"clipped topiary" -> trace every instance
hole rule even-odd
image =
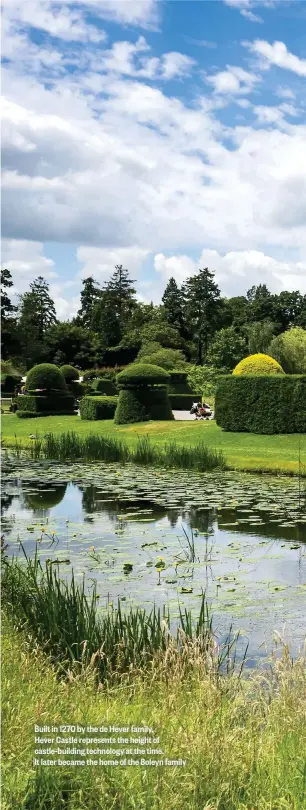
[[[240,361],[234,369],[232,373],[236,376],[245,375],[258,375],[281,374],[285,373],[280,364],[273,358],[268,355],[258,353],[247,357]]]
[[[166,386],[169,380],[169,374],[163,369],[155,365],[136,363],[129,366],[117,375],[117,383],[120,389],[119,398],[114,420],[116,424],[122,424],[140,422],[151,420],[172,420],[173,416]]]
[[[135,387],[121,389],[120,392],[114,420],[116,424],[123,424],[150,421],[149,420],[157,421],[161,420],[166,421],[174,419],[167,391],[165,387],[143,387],[139,388]]]
[[[148,386],[161,385],[166,385],[169,380],[169,375],[167,371],[160,367],[153,364],[136,363],[130,365],[117,375],[117,382],[120,388],[126,388],[135,387],[139,388]]]
[[[35,366],[28,372],[26,380],[26,391],[34,391],[37,389],[59,391],[63,393],[67,393],[66,381],[62,372],[57,366],[53,364],[44,363]]]
[[[79,380],[79,371],[71,365],[67,364],[69,365],[63,365],[60,369],[65,379],[66,383],[69,383],[74,382]]]

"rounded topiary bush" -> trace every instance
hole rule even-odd
[[[54,390],[64,392],[62,393],[67,393],[66,381],[62,372],[57,366],[53,364],[44,363],[35,366],[28,372],[26,380],[26,387],[27,391],[34,391],[38,389]]]
[[[258,375],[279,374],[283,374],[285,373],[280,364],[273,358],[267,355],[259,353],[247,357],[240,361],[234,369],[232,373],[236,376],[245,375]]]
[[[167,391],[165,387],[135,387],[121,388],[120,392],[114,420],[116,424],[123,424],[141,422],[152,420],[163,420],[167,421],[173,419],[172,411]]]
[[[162,368],[153,364],[133,363],[125,368],[123,371],[118,374],[116,379],[120,388],[124,388],[137,387],[137,388],[156,385],[166,385],[169,380],[169,373]]]
[[[69,383],[74,382],[79,380],[79,372],[76,368],[71,365],[67,364],[69,365],[63,365],[60,369],[65,379],[66,383]]]

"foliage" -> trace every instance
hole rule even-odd
[[[49,284],[40,276],[30,284],[30,291],[23,294],[20,298],[20,308],[19,325],[23,355],[28,366],[42,359],[45,355],[45,348],[44,341],[49,328],[57,322],[55,307],[54,302],[49,293]]]
[[[98,378],[93,381],[92,386],[92,391],[105,395],[115,395],[117,392],[117,387],[114,381],[113,381],[104,377],[102,379]]]
[[[247,348],[246,339],[232,326],[220,329],[213,338],[207,353],[207,363],[220,369],[233,369],[243,356],[247,354]]]
[[[136,304],[134,284],[134,280],[130,279],[128,270],[124,269],[122,265],[116,265],[115,270],[109,281],[105,284],[97,301],[94,306],[92,316],[92,328],[99,333],[102,338],[105,347],[110,347],[117,346],[120,342],[123,336],[125,327]]]
[[[221,300],[220,295],[220,291],[217,285],[214,281],[214,275],[206,268],[198,271],[198,275],[193,276],[187,280],[183,289],[185,301],[185,318],[197,348],[197,362],[201,365],[207,354],[209,343],[217,328]]]
[[[101,291],[99,285],[91,275],[83,280],[83,288],[80,295],[81,305],[77,315],[76,321],[77,325],[84,327],[90,330],[92,326],[94,307],[101,295]]]
[[[1,269],[1,352],[2,358],[7,358],[13,353],[19,349],[19,345],[17,325],[15,315],[17,307],[13,305],[9,296],[8,291],[13,285],[12,277],[10,271],[6,269]]]
[[[260,375],[225,376],[219,379],[216,395],[215,412],[217,424],[229,431],[244,431],[263,434],[292,433],[306,433],[306,376],[297,376],[280,374]]]
[[[148,384],[144,387],[140,380],[141,387],[137,387],[135,383],[131,387],[125,388],[121,388],[117,407],[115,415],[115,424],[123,424],[140,422],[144,422],[150,420],[172,420],[173,416],[167,391],[165,387],[149,387]]]
[[[148,385],[161,384],[166,384],[169,380],[169,374],[162,368],[156,365],[142,363],[136,364],[136,363],[129,366],[117,375],[116,381],[120,387],[144,387]]]
[[[169,372],[170,376],[170,381],[168,385],[168,389],[169,393],[177,394],[184,393],[191,393],[193,389],[191,388],[190,384],[187,380],[188,369],[184,370],[172,370]]]
[[[98,347],[97,346],[94,334],[85,328],[77,325],[71,322],[63,322],[52,325],[47,332],[45,341],[47,358],[54,363],[59,351],[61,352],[61,360],[68,364],[77,365],[84,369],[95,362]]]
[[[65,379],[66,383],[69,383],[74,382],[79,380],[79,370],[70,365],[63,365],[60,369]]]
[[[201,395],[213,396],[215,393],[218,376],[222,371],[212,366],[203,365],[201,366],[191,366],[188,371],[187,380],[190,386],[193,391],[201,391]]]
[[[246,331],[248,346],[248,352],[250,355],[260,353],[268,354],[270,345],[276,331],[276,325],[270,321],[259,321],[248,325]]]
[[[184,293],[178,286],[174,278],[171,277],[162,296],[162,302],[164,306],[165,315],[169,323],[173,325],[184,338],[186,331],[184,321]]]
[[[294,327],[273,339],[270,345],[270,353],[282,366],[287,374],[302,374],[306,373],[306,329],[299,327]]]
[[[156,321],[145,325],[141,331],[141,335],[142,343],[150,343],[154,342],[165,348],[177,349],[181,346],[182,342],[180,335],[177,329],[173,326],[164,321]]]
[[[80,413],[81,419],[92,420],[113,419],[117,405],[118,397],[112,396],[84,396],[80,402]]]
[[[15,398],[14,402],[17,406],[17,412],[27,412],[39,414],[43,413],[47,415],[58,414],[72,414],[74,411],[74,397],[67,392],[63,391],[59,391],[45,395],[26,394]]]
[[[28,372],[26,380],[26,391],[32,391],[38,389],[56,390],[59,391],[67,392],[67,388],[64,376],[61,370],[53,364],[44,363],[35,366]]]
[[[186,359],[182,351],[178,349],[169,349],[160,347],[158,350],[151,352],[150,350],[146,355],[145,350],[146,346],[145,345],[135,360],[136,363],[140,362],[148,364],[152,364],[168,370],[176,368],[182,368],[186,363]]]
[[[194,402],[202,402],[202,394],[196,393],[192,393],[186,394],[182,393],[170,393],[169,396],[170,403],[173,410],[181,410],[186,411],[187,409],[189,412]]]
[[[237,376],[244,375],[256,375],[279,374],[285,374],[279,363],[274,358],[264,354],[259,353],[245,358],[237,365],[233,371],[233,375]]]

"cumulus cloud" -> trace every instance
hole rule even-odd
[[[289,51],[288,50],[284,42],[276,41],[272,44],[263,40],[255,40],[254,42],[244,43],[246,47],[259,58],[261,67],[263,69],[268,69],[273,65],[277,66],[281,68],[295,73],[300,76],[306,76],[306,59],[297,56]]]
[[[306,262],[289,262],[278,260],[260,251],[251,250],[241,251],[232,251],[223,255],[219,254],[216,250],[203,249],[198,261],[192,260],[187,256],[181,255],[167,257],[162,254],[155,255],[154,267],[166,283],[172,275],[181,284],[189,277],[197,273],[198,269],[207,266],[216,273],[216,280],[220,287],[223,295],[229,296],[245,294],[251,286],[265,283],[274,292],[279,292],[284,289],[291,290],[299,289],[306,294]]]
[[[44,247],[42,243],[26,240],[4,239],[2,241],[2,264],[12,273],[14,282],[14,293],[19,293],[24,292],[30,282],[39,275],[43,275],[48,280],[56,278],[55,266],[53,260],[46,257],[43,252]]]
[[[216,93],[223,94],[246,94],[252,92],[256,83],[260,82],[260,77],[249,72],[238,66],[232,66],[228,65],[226,70],[221,71],[211,76],[206,76],[206,81],[213,86]]]
[[[109,249],[80,246],[77,250],[77,256],[78,260],[83,266],[79,274],[80,278],[85,278],[92,274],[100,282],[107,280],[114,271],[116,265],[122,265],[128,269],[132,275],[138,278],[142,267],[149,254],[148,250],[135,246],[124,248],[117,248]]]

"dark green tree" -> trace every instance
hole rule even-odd
[[[93,329],[98,332],[106,347],[116,346],[120,343],[132,313],[136,305],[134,282],[129,276],[129,271],[121,265],[116,265],[115,271],[108,282],[104,284],[101,294],[93,309],[92,322]]]
[[[30,291],[23,294],[20,298],[20,307],[19,326],[23,359],[28,367],[38,362],[45,357],[45,337],[47,332],[50,327],[57,322],[55,307],[54,303],[49,293],[49,284],[40,276],[30,284]]]
[[[257,286],[254,286],[247,291],[247,300],[249,304],[248,309],[248,318],[249,322],[257,322],[266,320],[273,321],[275,320],[274,316],[275,310],[275,296],[271,294],[266,285],[267,284],[261,284]]]
[[[287,291],[282,291],[279,295],[275,296],[275,302],[274,306],[275,314],[275,319],[279,325],[281,332],[295,326],[302,325],[300,322],[304,304],[304,296],[298,291],[289,292]]]
[[[248,355],[247,341],[233,326],[219,330],[216,333],[210,345],[207,355],[207,362],[218,369],[225,369],[232,370],[243,357]]]
[[[178,329],[183,336],[185,336],[184,323],[184,296],[182,291],[177,284],[173,277],[169,280],[162,298],[166,318],[170,324]]]
[[[9,288],[13,287],[12,277],[10,271],[6,269],[1,269],[1,355],[4,360],[17,352],[20,347],[17,332],[17,324],[15,314],[17,310],[16,306],[12,304],[11,300],[8,294]]]
[[[78,366],[84,369],[92,366],[99,358],[98,346],[96,344],[96,337],[93,332],[72,322],[62,322],[64,321],[53,324],[46,333],[45,341],[46,357],[49,362],[53,362],[57,364],[62,364],[66,363]]]
[[[81,305],[76,317],[76,321],[79,326],[83,326],[90,329],[92,326],[92,321],[94,308],[101,295],[101,290],[99,285],[92,276],[90,276],[83,280],[83,288],[80,295]]]
[[[209,344],[216,330],[218,321],[218,317],[221,307],[220,291],[218,286],[214,281],[214,274],[206,268],[198,271],[198,274],[188,279],[185,284],[183,289],[185,300],[185,319],[189,331],[192,335],[196,348],[196,355],[197,363],[201,365],[206,359]]]

